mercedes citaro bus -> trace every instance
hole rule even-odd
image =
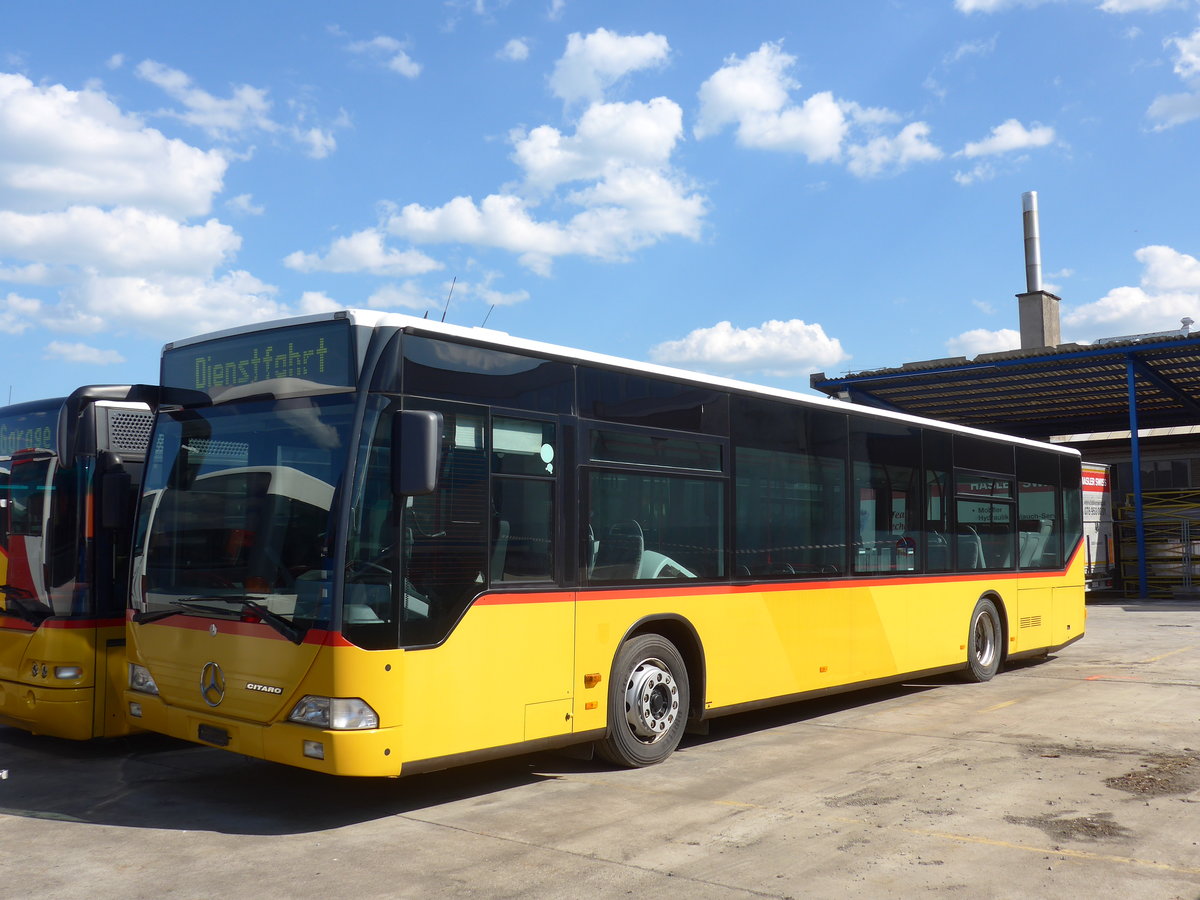
[[[145,473],[132,560],[126,709],[137,726],[235,752],[334,774],[393,776],[568,744],[591,744],[608,760],[628,767],[657,763],[673,752],[689,722],[914,676],[956,671],[985,682],[1008,660],[1047,654],[1082,637],[1085,623],[1079,455],[1068,449],[507,336],[376,311],[345,311],[230,330],[167,344],[162,359],[162,391]]]
[[[131,399],[137,392],[129,386],[90,386],[77,389],[70,397],[22,403],[0,408],[0,723],[47,735],[76,739],[125,734],[129,728],[121,693],[128,680],[124,653],[129,554],[136,494],[152,420],[147,404]]]

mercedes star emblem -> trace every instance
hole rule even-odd
[[[216,707],[222,702],[225,690],[225,677],[219,665],[210,661],[203,666],[200,681],[200,688],[203,699],[211,707]]]

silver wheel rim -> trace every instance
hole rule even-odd
[[[679,715],[679,692],[677,683],[662,661],[651,658],[643,661],[633,668],[627,683],[625,694],[626,719],[634,736],[643,743],[652,744],[661,739],[671,728]]]
[[[991,615],[985,609],[977,616],[973,630],[973,648],[975,658],[979,665],[985,668],[990,667],[995,657],[996,651],[996,625]]]

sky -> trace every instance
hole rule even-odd
[[[1182,317],[1200,318],[1200,3],[1195,0],[857,0],[853,3],[689,0],[445,0],[332,4],[304,0],[190,4],[0,0],[0,389],[12,403],[64,394],[82,384],[155,382],[165,341],[243,324],[348,307],[394,310],[598,352],[808,392],[810,372],[843,373],[1019,347],[1017,294],[1026,290],[1021,193],[1038,191],[1045,288],[1060,296],[1064,342],[1179,329]]]

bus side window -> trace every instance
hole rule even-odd
[[[558,467],[555,424],[549,422],[495,416],[491,428],[492,515],[488,581],[493,584],[508,582],[544,582],[554,579],[555,484]]]

